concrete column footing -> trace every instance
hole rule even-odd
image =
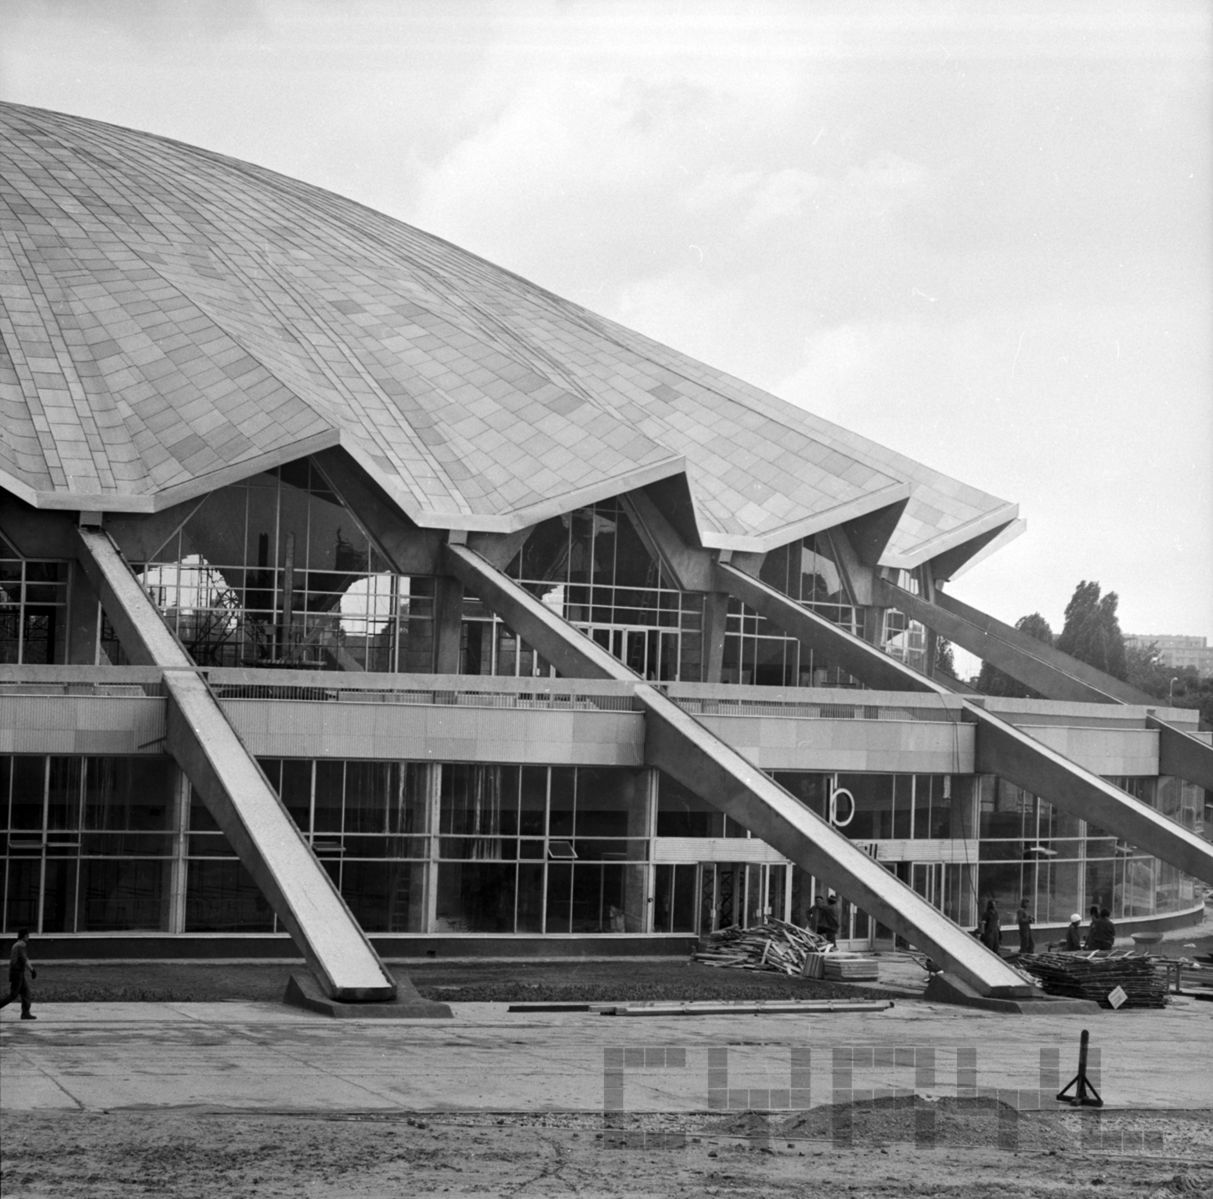
[[[422,998],[412,987],[406,987],[409,993],[398,994],[396,1000],[386,1001],[347,1002],[332,999],[325,995],[310,974],[293,973],[288,980],[283,1003],[335,1018],[390,1019],[435,1019],[454,1018],[449,1005]]]

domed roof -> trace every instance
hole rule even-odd
[[[317,450],[340,445],[420,525],[438,528],[505,531],[685,471],[703,545],[741,550],[766,549],[910,497],[883,560],[908,566],[1008,525],[1015,506],[940,474],[561,298],[444,241],[339,196],[253,165],[155,136],[66,115],[0,103],[0,481],[19,498],[39,507],[135,512],[156,510]]]

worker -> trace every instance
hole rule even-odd
[[[1000,917],[995,900],[989,899],[981,921],[981,939],[988,949],[995,953],[999,952],[1001,941],[1001,924]]]
[[[1066,931],[1063,949],[1068,952],[1080,951],[1082,949],[1081,914],[1075,913],[1070,916],[1070,923]]]
[[[1116,933],[1115,925],[1110,918],[1110,910],[1105,907],[1100,909],[1097,917],[1093,919],[1087,935],[1087,949],[1108,951],[1114,948]]]
[[[1023,897],[1016,913],[1016,918],[1019,937],[1019,951],[1021,955],[1034,953],[1035,944],[1032,927],[1032,919],[1028,897]]]
[[[828,902],[823,896],[817,895],[812,915],[812,927],[814,931],[831,945],[836,945],[836,940],[839,924],[836,896],[830,896]]]

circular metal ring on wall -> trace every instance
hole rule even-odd
[[[832,826],[843,828],[850,824],[856,812],[856,804],[852,794],[847,788],[838,788],[830,794],[828,805],[829,822]],[[839,797],[845,797],[851,806],[845,820],[839,819],[838,810],[838,803]]]

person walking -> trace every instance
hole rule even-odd
[[[38,1019],[31,1012],[31,993],[29,980],[36,977],[36,971],[30,960],[28,949],[30,935],[28,929],[21,929],[10,954],[9,975],[9,992],[6,998],[0,1002],[0,1008],[6,1006],[15,999],[20,999],[22,1020]]]
[[[1016,918],[1019,937],[1019,954],[1032,954],[1034,950],[1034,937],[1032,927],[1032,920],[1028,897],[1023,897],[1016,913]]]
[[[989,899],[981,921],[981,939],[984,945],[994,953],[999,953],[1001,942],[1001,925],[1000,916],[994,900]]]

